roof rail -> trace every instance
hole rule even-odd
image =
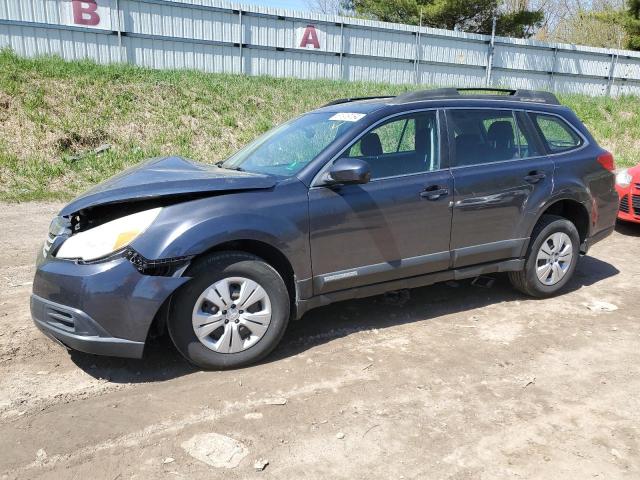
[[[542,91],[515,89],[487,88],[441,88],[439,89],[425,90],[408,92],[398,96],[393,99],[392,103],[397,104],[433,99],[456,98],[468,92],[483,92],[483,94],[471,97],[477,98],[504,99],[505,95],[511,100],[560,105],[559,101],[553,93]],[[497,95],[486,95],[490,92],[495,92]]]
[[[338,99],[332,101],[322,106],[324,107],[341,104],[346,103],[363,100],[381,99],[390,98],[394,97],[391,95],[387,95],[383,96],[369,96],[357,97],[353,97]]]

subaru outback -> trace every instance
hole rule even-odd
[[[68,348],[95,354],[140,358],[150,334],[167,331],[179,352],[190,362],[205,369],[240,367],[262,359],[279,344],[290,319],[298,319],[310,309],[338,301],[505,271],[516,289],[532,297],[548,297],[561,291],[571,279],[580,255],[613,231],[618,207],[613,157],[598,144],[574,113],[549,93],[520,90],[469,92],[459,88],[409,92],[396,96],[341,99],[273,128],[219,165],[200,164],[178,157],[155,159],[113,177],[72,201],[54,218],[37,263],[30,308],[35,324],[48,336]]]

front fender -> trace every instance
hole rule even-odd
[[[289,261],[298,279],[305,279],[311,277],[309,248],[307,190],[299,181],[273,190],[247,191],[194,200],[165,207],[157,219],[147,232],[130,245],[145,258],[154,260],[197,255],[201,254],[220,244],[240,240],[251,240],[263,242],[279,250]]]

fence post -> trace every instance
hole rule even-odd
[[[414,83],[417,84],[419,83],[418,75],[420,50],[420,30],[418,29],[416,33],[415,51],[414,62]]]
[[[614,84],[615,76],[615,69],[617,64],[617,60],[619,56],[617,53],[611,53],[611,61],[609,69],[607,88],[606,93],[607,91],[607,96],[611,96],[611,92]]]
[[[421,40],[422,18],[422,8],[420,8],[419,24],[418,29],[416,33],[416,39],[415,50],[416,48],[414,63],[414,84],[420,84],[419,75],[419,65],[421,57]]]
[[[553,49],[553,60],[552,67],[550,72],[549,85],[549,90],[554,92],[556,91],[555,80],[555,76],[554,76],[557,64],[558,48],[554,46]]]
[[[339,63],[339,78],[340,80],[344,80],[344,69],[343,65],[344,47],[344,22],[341,21],[340,26],[340,40]]]
[[[240,70],[240,74],[244,74],[244,70],[243,49],[244,37],[243,30],[242,11],[240,8],[238,12],[239,18],[239,52]]]
[[[116,15],[116,19],[117,19],[116,23],[118,42],[118,56],[121,63],[128,63],[127,55],[126,50],[123,52],[122,37],[121,14],[120,6],[119,4],[119,0],[116,0],[115,5]],[[123,59],[123,54],[124,52],[124,62]]]
[[[491,78],[494,54],[495,42],[496,18],[494,15],[492,26],[492,30],[488,53],[486,75],[485,84],[488,88],[492,82]]]

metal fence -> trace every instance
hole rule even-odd
[[[640,94],[640,52],[595,48],[465,33],[374,21],[204,0],[0,0],[0,47],[8,46],[22,56],[59,55],[68,60],[89,58],[101,63],[121,62],[161,69],[196,69],[202,71],[303,78],[315,78],[470,87],[494,86],[537,89],[594,95]]]

